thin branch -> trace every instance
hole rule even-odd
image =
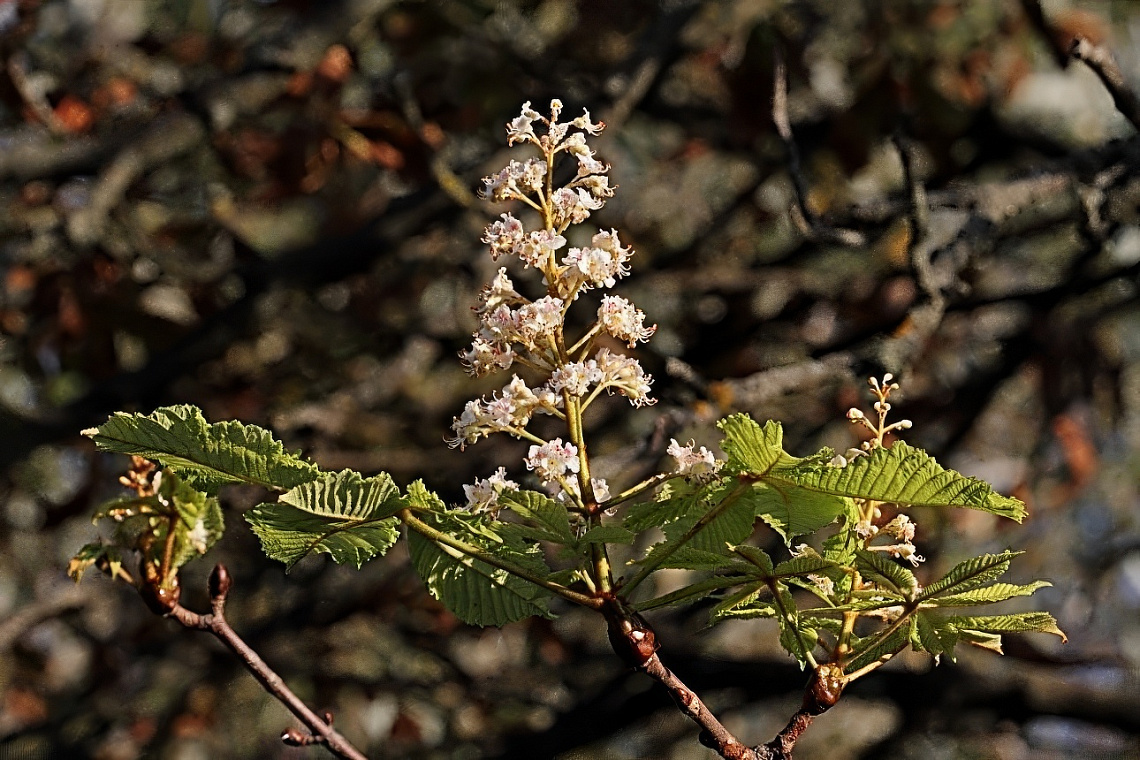
[[[187,628],[206,631],[212,634],[238,656],[262,686],[304,723],[311,733],[306,735],[294,729],[287,729],[281,737],[285,743],[295,745],[319,744],[325,746],[331,753],[346,760],[367,760],[366,756],[342,735],[333,728],[331,714],[326,713],[324,717],[319,716],[291,691],[282,678],[234,631],[225,618],[224,611],[231,580],[225,567],[220,564],[215,566],[209,582],[212,613],[203,615],[190,611],[176,601],[170,606],[168,615]]]
[[[1140,130],[1140,99],[1128,83],[1110,51],[1104,47],[1093,44],[1083,37],[1075,37],[1072,42],[1070,50],[1072,57],[1084,62],[1096,73],[1112,96],[1115,106],[1132,124],[1136,129]]]
[[[752,748],[739,741],[712,713],[695,692],[690,689],[670,670],[661,661],[655,652],[641,667],[645,673],[659,682],[669,691],[681,712],[702,728],[701,742],[716,751],[724,758],[731,760],[758,760],[762,757]]]
[[[862,246],[866,242],[864,234],[853,230],[834,228],[822,223],[808,204],[808,187],[802,169],[799,151],[792,132],[788,111],[788,83],[786,62],[780,45],[776,44],[773,49],[773,77],[772,120],[784,145],[788,163],[788,169],[794,188],[797,202],[791,211],[793,221],[807,238],[820,242],[836,243],[847,246]]]

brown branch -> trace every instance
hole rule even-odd
[[[1072,57],[1082,61],[1096,73],[1110,93],[1118,111],[1127,118],[1136,129],[1140,130],[1140,99],[1125,79],[1122,72],[1111,53],[1107,48],[1093,44],[1083,37],[1075,37],[1069,50]]]
[[[219,563],[210,576],[211,613],[203,615],[190,611],[174,600],[166,613],[187,628],[206,631],[212,634],[238,656],[262,686],[294,714],[309,730],[309,735],[291,727],[282,733],[282,741],[293,746],[321,744],[336,756],[348,760],[367,760],[366,756],[342,735],[333,728],[331,713],[319,716],[291,691],[282,678],[234,631],[225,618],[224,609],[231,584],[231,580],[225,567]]]
[[[1047,44],[1054,59],[1058,66],[1066,69],[1071,59],[1069,52],[1067,41],[1047,20],[1039,0],[1022,0],[1021,4],[1024,12],[1037,32]]]
[[[796,196],[796,204],[791,210],[792,220],[806,238],[815,241],[855,247],[866,243],[864,234],[854,230],[835,228],[823,223],[808,204],[808,186],[803,173],[799,151],[792,132],[788,110],[788,82],[786,62],[780,45],[776,44],[773,49],[773,78],[772,119],[786,152],[789,172]]]

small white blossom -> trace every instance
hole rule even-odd
[[[586,362],[573,362],[560,367],[553,372],[551,378],[551,387],[557,391],[565,391],[574,396],[585,396],[591,386],[599,383],[604,379],[595,359]]]
[[[499,256],[506,254],[513,254],[519,249],[526,234],[522,223],[512,215],[504,212],[499,220],[492,223],[486,227],[481,241],[489,245],[492,259],[497,260]]]
[[[536,347],[540,338],[553,335],[562,322],[563,317],[562,312],[564,303],[562,299],[546,296],[529,304],[524,305],[517,310],[514,315],[513,325],[516,333],[514,338],[529,348]]]
[[[916,553],[916,548],[913,544],[909,543],[902,543],[886,547],[886,549],[891,555],[907,561],[913,566],[916,567],[926,559],[924,557]]]
[[[577,190],[564,187],[554,191],[551,201],[554,211],[553,223],[556,228],[562,229],[571,224],[579,224],[585,221],[590,215],[592,211],[600,209],[604,204],[604,200],[591,194],[587,189],[579,188]]]
[[[595,501],[600,504],[608,501],[611,497],[611,493],[607,481],[604,479],[591,478],[591,487],[593,491]]]
[[[187,539],[189,542],[199,554],[205,554],[208,548],[208,544],[209,534],[203,519],[199,516],[192,530],[188,532]]]
[[[567,242],[565,238],[553,231],[554,230],[545,230],[531,231],[518,245],[515,250],[520,259],[528,266],[532,266],[536,268],[542,268],[548,260],[552,258],[557,250],[565,246]]]
[[[502,201],[522,198],[535,193],[543,187],[548,166],[543,159],[532,158],[522,163],[512,160],[496,174],[484,177],[482,196],[495,201]]]
[[[508,145],[513,145],[518,142],[532,142],[537,144],[538,138],[533,128],[533,122],[542,120],[541,115],[532,109],[530,101],[523,103],[520,115],[507,124]]]
[[[703,446],[695,450],[695,441],[690,440],[688,444],[683,446],[673,439],[665,452],[676,460],[675,472],[689,478],[700,480],[710,480],[724,463],[716,460],[712,452],[709,451]]]
[[[633,348],[638,341],[647,342],[657,329],[656,325],[649,327],[644,326],[645,313],[620,296],[607,296],[602,299],[598,312],[598,319],[607,333],[627,343],[628,347]]]
[[[563,479],[568,471],[576,474],[580,467],[577,448],[571,443],[563,443],[562,438],[556,438],[541,445],[532,445],[525,460],[526,467],[535,473],[543,483],[556,483]]]
[[[469,350],[460,353],[463,364],[468,373],[477,378],[495,370],[506,369],[512,365],[516,357],[514,350],[507,343],[490,341],[476,334]]]
[[[656,402],[648,396],[652,379],[635,359],[601,348],[596,355],[595,360],[603,376],[599,385],[614,388],[627,397],[634,406],[652,405]]]
[[[519,484],[506,478],[505,468],[499,467],[497,471],[488,478],[478,480],[472,485],[464,485],[463,489],[468,501],[467,508],[474,512],[497,512],[499,506],[498,501],[500,494],[505,490],[518,490]]]
[[[629,269],[627,262],[632,255],[632,250],[621,245],[615,230],[598,232],[593,236],[591,248],[571,248],[562,262],[565,266],[578,269],[588,287],[613,287],[616,283],[616,279],[628,275]]]

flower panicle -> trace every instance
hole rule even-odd
[[[524,270],[537,269],[547,292],[539,298],[529,299],[517,288],[505,265],[481,292],[474,310],[479,324],[469,348],[460,354],[465,370],[474,377],[521,367],[543,376],[530,386],[518,376],[492,396],[469,401],[453,422],[449,445],[462,448],[498,431],[535,442],[524,463],[557,497],[579,501],[591,495],[598,501],[608,488],[603,480],[587,477],[581,419],[576,419],[602,391],[624,395],[633,406],[651,405],[651,378],[636,359],[594,344],[603,334],[631,348],[652,338],[657,325],[646,324],[646,314],[623,297],[609,294],[602,297],[592,325],[576,342],[565,335],[567,310],[587,291],[612,288],[629,273],[633,249],[622,241],[616,229],[598,229],[581,239],[589,244],[571,246],[565,233],[570,226],[584,224],[614,195],[608,164],[598,159],[588,140],[602,132],[605,123],[594,121],[587,110],[572,120],[560,121],[564,104],[555,98],[545,116],[524,102],[519,114],[505,125],[508,146],[531,146],[539,155],[509,161],[504,168],[483,178],[482,198],[494,202],[515,202],[519,208],[507,210],[487,225],[481,238],[493,260],[517,258]],[[536,412],[565,419],[571,440],[539,438],[526,429]],[[493,493],[505,476],[505,470],[498,481],[480,480],[468,488],[469,508],[482,512],[494,511]],[[577,169],[568,181],[554,185],[555,165],[561,160],[573,161]],[[527,207],[537,214],[538,224],[526,219]]]

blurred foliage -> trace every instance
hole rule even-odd
[[[903,660],[864,682],[804,738],[799,757],[1131,757],[1139,753],[1134,698],[1140,646],[1140,314],[1140,193],[1136,136],[1084,64],[1061,66],[1020,2],[969,0],[623,2],[72,0],[0,0],[0,461],[0,753],[20,757],[301,757],[276,741],[289,718],[219,646],[152,615],[134,595],[95,578],[73,593],[64,574],[69,555],[98,536],[86,515],[112,495],[122,459],[98,457],[77,433],[118,411],[182,403],[271,428],[327,469],[387,470],[402,482],[421,476],[448,500],[460,500],[460,485],[519,455],[518,443],[490,440],[461,455],[442,444],[450,419],[476,391],[455,357],[475,325],[469,307],[495,267],[477,241],[494,208],[470,202],[478,177],[502,165],[501,127],[523,101],[558,97],[610,124],[599,147],[621,189],[597,220],[629,237],[640,261],[624,290],[660,329],[643,356],[662,404],[632,413],[600,400],[590,424],[605,476],[631,472],[661,452],[657,418],[680,439],[714,440],[710,422],[732,410],[784,421],[790,451],[853,444],[843,412],[856,401],[865,375],[887,368],[904,379],[900,411],[916,423],[909,440],[1030,505],[1024,526],[1002,529],[985,513],[923,518],[921,581],[978,552],[1029,545],[1012,582],[1047,576],[1055,585],[1038,593],[1072,639],[1065,649],[1027,638],[1002,661],[969,659],[919,675]],[[216,550],[236,578],[229,618],[309,703],[336,710],[338,728],[378,757],[705,757],[683,716],[615,661],[594,621],[575,614],[485,631],[466,628],[425,594],[400,551],[354,572],[319,558],[302,561],[287,580],[235,518]],[[699,616],[654,616],[678,671],[743,738],[767,739],[799,697],[799,671],[745,621],[696,638]],[[1044,2],[1054,32],[1108,45],[1132,82],[1140,82],[1135,4]],[[802,157],[806,211],[823,225],[858,230],[866,244],[842,247],[804,227],[784,145],[771,123],[774,45],[787,50],[790,122]],[[893,135],[904,135],[931,207],[923,248],[944,285],[941,311],[912,266],[905,179]],[[223,506],[234,515],[260,500],[255,488],[223,491]],[[188,566],[184,602],[202,607],[205,569]]]

